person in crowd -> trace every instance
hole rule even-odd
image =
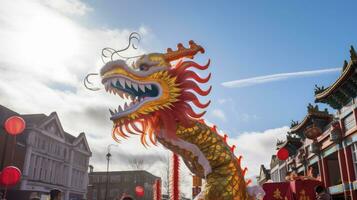
[[[37,192],[32,192],[30,195],[29,200],[40,200],[40,198]]]
[[[315,187],[316,197],[317,200],[331,200],[331,196],[330,195],[323,186],[319,185]]]
[[[62,191],[61,191],[58,189],[52,189],[50,192],[50,200],[62,200]]]
[[[288,182],[291,181],[291,173],[293,172],[289,171],[286,173],[285,180],[286,181]]]
[[[134,198],[128,195],[124,194],[121,198],[120,200],[136,200]]]

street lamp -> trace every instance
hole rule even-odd
[[[108,189],[109,181],[109,163],[111,155],[110,152],[110,147],[113,146],[118,146],[114,144],[109,144],[107,147],[107,151],[108,153],[106,155],[107,160],[107,164],[106,179],[106,185],[105,196],[105,200],[107,200]]]

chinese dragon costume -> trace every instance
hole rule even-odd
[[[112,135],[115,141],[119,141],[118,136],[126,138],[131,134],[140,135],[142,145],[148,146],[148,141],[154,144],[159,143],[181,157],[191,172],[205,180],[205,188],[197,198],[204,200],[247,200],[254,199],[248,194],[247,187],[248,182],[244,178],[247,169],[241,167],[241,156],[237,157],[233,153],[235,146],[227,145],[227,136],[218,134],[215,126],[209,127],[201,118],[206,112],[197,113],[195,109],[205,109],[211,102],[201,103],[197,95],[205,96],[210,93],[211,87],[204,91],[199,85],[209,82],[211,74],[204,78],[200,77],[195,71],[207,69],[210,62],[203,66],[191,61],[197,53],[204,53],[204,49],[193,41],[189,41],[189,48],[185,48],[182,44],[177,44],[177,50],[167,49],[167,53],[151,53],[142,55],[130,66],[125,59],[111,60],[102,67],[100,73],[102,83],[107,91],[126,99],[129,103],[110,111],[112,120],[114,125]]]

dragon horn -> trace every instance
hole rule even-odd
[[[167,49],[167,53],[164,54],[164,56],[165,60],[169,62],[177,60],[183,58],[188,58],[193,59],[195,55],[199,52],[203,53],[206,51],[201,46],[196,44],[193,40],[190,40],[189,43],[190,48],[185,48],[180,42],[177,46],[177,50],[175,51],[174,51],[170,48]]]

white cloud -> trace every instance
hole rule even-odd
[[[270,82],[283,80],[291,78],[303,77],[310,76],[314,76],[329,73],[333,73],[337,72],[341,70],[341,68],[331,68],[329,69],[313,70],[309,71],[305,71],[286,73],[281,73],[269,75],[253,77],[251,78],[237,80],[225,82],[222,83],[222,86],[230,88],[235,88],[246,87]]]
[[[211,113],[210,112],[210,116],[212,116],[212,117],[220,119],[222,121],[226,121],[226,116],[224,112],[222,111],[224,110],[218,109],[213,109]]]
[[[242,166],[248,168],[247,177],[256,177],[259,173],[260,165],[263,164],[268,168],[270,163],[271,156],[276,153],[276,143],[277,139],[285,139],[286,134],[289,129],[288,125],[280,128],[269,129],[261,132],[245,132],[238,135],[238,136],[228,140],[229,145],[236,145],[235,155],[243,155]],[[255,181],[255,179],[252,178],[252,181]]]
[[[93,9],[86,4],[82,2],[79,0],[40,0],[43,4],[48,6],[64,14],[75,15],[83,16]]]

